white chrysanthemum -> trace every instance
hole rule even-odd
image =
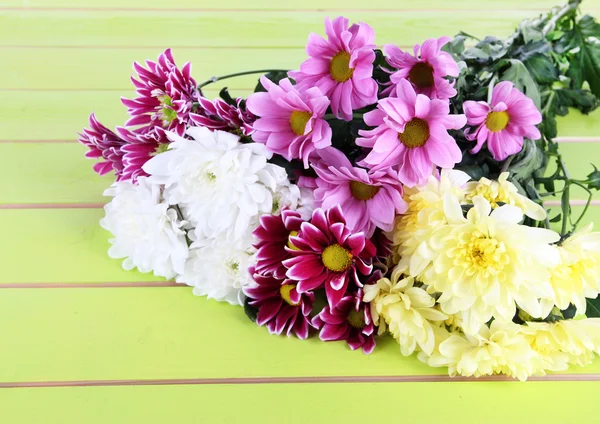
[[[525,381],[530,375],[543,373],[544,361],[540,356],[531,346],[527,339],[521,332],[521,326],[510,322],[493,321],[490,327],[484,325],[476,335],[465,335],[458,333],[446,334],[437,348],[426,361],[429,365],[434,367],[447,366],[450,375],[474,376],[476,377],[495,374],[504,374]]]
[[[549,281],[548,267],[555,266],[559,260],[556,249],[550,244],[559,240],[560,236],[553,231],[520,225],[523,215],[517,207],[505,205],[493,210],[488,201],[476,195],[473,199],[474,205],[464,218],[460,204],[454,199],[444,203],[448,225],[438,229],[429,243],[434,255],[423,258],[422,262],[433,260],[433,266],[429,267],[422,278],[430,293],[442,293],[438,300],[443,311],[448,314],[458,314],[466,332],[477,333],[480,327],[493,317],[498,320],[511,321],[516,312],[516,305],[535,318],[542,318],[542,309],[539,298],[552,298],[552,288]],[[413,255],[420,255],[419,250]]]
[[[108,251],[110,258],[125,258],[122,265],[127,271],[136,267],[142,272],[154,271],[155,275],[165,277],[170,279],[183,272],[185,262],[188,256],[188,248],[184,231],[182,227],[185,223],[179,220],[177,214],[161,197],[161,188],[150,183],[146,177],[140,177],[136,186],[130,182],[117,182],[112,187],[105,191],[104,195],[113,196],[113,200],[104,207],[106,215],[100,222],[101,226],[113,234],[114,238],[109,241],[113,244]]]
[[[464,198],[463,186],[469,181],[470,177],[462,171],[442,169],[439,179],[434,176],[429,177],[428,183],[421,187],[405,188],[404,198],[409,206],[406,213],[398,217],[394,229],[389,236],[393,243],[396,263],[401,258],[409,259],[416,250],[427,251],[427,242],[436,229],[447,223],[443,208],[444,197],[451,196],[461,203]],[[411,265],[413,274],[417,266],[421,267],[421,272],[427,264],[414,264],[402,263],[402,267]]]
[[[561,261],[557,266],[550,270],[551,276],[550,282],[553,289],[552,299],[543,299],[544,311],[548,314],[555,304],[559,309],[567,309],[571,303],[576,307],[578,314],[585,314],[587,305],[586,298],[596,298],[600,290],[600,232],[592,232],[593,224],[590,224],[565,240],[556,248],[560,254]]]
[[[446,320],[448,316],[435,308],[435,299],[422,288],[414,286],[414,278],[403,275],[403,270],[397,267],[392,272],[391,279],[382,278],[375,284],[364,286],[364,301],[371,303],[371,313],[375,324],[379,326],[379,334],[383,334],[387,330],[398,342],[403,355],[408,356],[417,351],[423,351],[427,354],[431,354],[435,346],[434,330],[431,322],[442,321]]]
[[[211,240],[204,239],[195,242],[191,245],[190,256],[185,266],[185,271],[177,278],[177,282],[186,284],[194,287],[193,294],[227,302],[234,305],[243,305],[244,297],[242,288],[251,283],[252,279],[248,269],[254,262],[251,234],[247,234],[243,239],[233,242],[218,238]]]
[[[482,196],[495,208],[502,204],[509,204],[517,207],[522,210],[523,214],[535,220],[540,221],[546,219],[546,211],[542,206],[534,202],[525,196],[519,194],[516,186],[508,181],[509,172],[505,172],[499,175],[498,180],[490,180],[484,177],[477,182],[470,182],[465,185],[465,199],[471,203],[474,196]]]
[[[194,226],[197,238],[225,238],[231,242],[241,238],[260,214],[272,213],[274,206],[274,194],[282,191],[281,186],[290,186],[285,169],[267,162],[271,155],[263,144],[255,143],[240,144],[238,136],[222,131],[211,131],[203,127],[192,127],[187,130],[187,135],[192,139],[186,139],[173,133],[167,133],[172,142],[166,152],[157,155],[144,165],[144,169],[150,176],[151,181],[165,185],[165,197],[170,204],[178,204],[182,209],[185,217]],[[298,202],[291,191],[283,202]]]

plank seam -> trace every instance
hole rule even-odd
[[[187,285],[178,283],[171,281],[154,281],[152,282],[113,282],[91,283],[0,283],[0,289],[38,289],[81,288],[149,288],[166,287],[170,288],[177,287],[188,287]]]
[[[484,376],[479,378],[442,375],[413,375],[409,376],[337,376],[315,377],[259,377],[237,378],[205,378],[169,379],[93,380],[57,381],[0,382],[0,388],[33,388],[66,387],[133,386],[191,385],[249,385],[272,384],[303,384],[346,383],[422,383],[489,382],[517,382],[519,381],[502,375]],[[600,374],[555,374],[551,375],[530,377],[527,381],[536,382],[563,382],[586,381],[600,381]]]

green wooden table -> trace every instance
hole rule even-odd
[[[536,16],[559,0],[465,0],[461,1],[317,0],[292,1],[190,0],[0,0],[0,424],[76,423],[369,422],[384,419],[407,423],[576,422],[592,416],[600,385],[600,360],[589,367],[526,382],[450,380],[441,369],[431,369],[412,358],[402,358],[395,342],[387,338],[371,356],[349,351],[343,343],[306,342],[273,336],[249,322],[241,309],[192,296],[190,289],[147,275],[122,270],[120,262],[107,258],[108,236],[97,224],[103,213],[103,191],[111,182],[111,177],[97,177],[83,156],[85,148],[76,143],[76,136],[93,110],[108,127],[124,123],[126,115],[118,96],[133,94],[129,79],[132,60],[154,59],[165,47],[172,47],[178,65],[191,60],[196,80],[240,70],[262,68],[296,68],[305,56],[303,48],[310,31],[323,33],[323,18],[340,14],[370,23],[376,30],[378,45],[392,42],[405,47],[432,37],[454,34],[461,29],[475,35],[508,36],[520,19]],[[600,113],[587,117],[574,113],[559,122],[560,141],[573,174],[583,176],[589,172],[588,161],[600,159]],[[226,81],[234,94],[247,95],[255,84],[254,76]],[[600,16],[600,1],[584,1],[584,10]],[[587,219],[600,222],[600,203],[596,201]],[[206,92],[213,96],[221,86],[215,84]],[[582,192],[573,207],[581,210]]]

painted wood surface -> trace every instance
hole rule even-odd
[[[189,289],[140,272],[127,272],[106,254],[109,235],[98,225],[105,199],[102,195],[112,178],[96,176],[75,137],[93,110],[107,126],[122,125],[126,115],[118,97],[133,95],[129,80],[132,62],[155,58],[163,49],[171,46],[178,64],[191,60],[197,81],[236,70],[268,67],[295,68],[305,56],[303,46],[310,31],[322,32],[323,17],[341,14],[370,23],[377,31],[377,42],[408,46],[432,36],[453,35],[461,29],[476,35],[508,36],[516,23],[550,8],[557,0],[506,1],[470,0],[451,3],[439,0],[425,2],[377,0],[362,3],[355,0],[253,1],[155,0],[0,0],[0,295],[0,423],[44,423],[285,422],[362,422],[376,418],[414,423],[424,422],[471,423],[564,421],[591,416],[600,382],[574,380],[600,380],[600,360],[590,367],[524,384],[504,381],[480,382],[449,380],[442,369],[430,369],[413,358],[402,358],[394,341],[385,339],[371,357],[347,350],[343,343],[306,342],[273,336],[249,322],[240,309],[194,297]],[[573,176],[588,174],[590,160],[600,160],[600,111],[587,117],[574,113],[559,121],[559,137]],[[226,82],[234,94],[247,95],[256,83],[254,76]],[[584,11],[600,14],[600,3],[585,0]],[[587,219],[600,222],[600,204],[596,201]],[[220,84],[206,92],[215,96]],[[573,202],[578,212],[582,196]]]

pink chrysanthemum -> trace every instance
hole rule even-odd
[[[375,170],[391,167],[398,170],[399,179],[404,184],[411,187],[419,184],[424,184],[432,173],[434,165],[445,168],[451,168],[462,159],[462,153],[455,140],[448,134],[447,129],[461,129],[466,123],[465,115],[449,115],[449,102],[437,99],[430,99],[422,94],[417,94],[409,81],[403,80],[398,83],[395,97],[380,100],[376,109],[363,115],[366,124],[377,128],[358,131],[362,138],[355,139],[358,146],[373,148],[359,165]]]
[[[286,275],[287,269],[282,262],[291,257],[290,253],[284,247],[294,249],[293,245],[290,241],[290,236],[297,236],[300,230],[302,219],[300,213],[287,209],[283,209],[280,215],[263,215],[260,219],[260,225],[254,230],[253,235],[258,241],[253,245],[257,250],[255,255],[256,259],[255,269],[257,273],[265,275],[271,274],[278,279],[284,279]]]
[[[219,98],[215,99],[211,101],[204,97],[199,97],[197,100],[199,106],[196,112],[190,114],[191,121],[197,125],[206,127],[212,130],[220,130],[248,136],[253,132],[252,123],[255,121],[256,117],[247,111],[243,103],[245,101],[241,98],[236,98],[236,107]]]
[[[309,58],[302,63],[299,71],[288,72],[288,75],[295,80],[300,88],[318,87],[322,92],[331,99],[332,112],[339,118],[348,121],[352,119],[352,111],[376,103],[378,87],[377,82],[372,78],[373,72],[373,63],[375,59],[374,46],[375,33],[369,25],[363,23],[355,24],[348,28],[348,20],[343,17],[338,17],[331,21],[328,17],[325,21],[325,28],[328,39],[326,40],[314,33],[310,34],[306,50]]]
[[[258,309],[256,321],[259,326],[266,326],[271,334],[280,334],[284,332],[289,336],[293,334],[300,339],[305,339],[309,336],[310,319],[314,298],[314,294],[310,292],[298,293],[295,282],[291,280],[281,280],[271,276],[255,274],[252,269],[254,285],[244,288],[244,292],[249,299],[249,304]]]
[[[361,348],[365,354],[369,354],[375,349],[375,327],[371,316],[369,304],[362,302],[363,292],[359,289],[356,293],[344,297],[333,307],[327,306],[317,315],[312,319],[311,323],[316,329],[320,330],[319,335],[320,339],[324,341],[332,341],[345,340],[351,349],[354,350]]]
[[[120,148],[123,154],[123,163],[122,180],[130,180],[135,183],[138,177],[148,175],[142,168],[144,164],[154,156],[162,151],[166,150],[170,141],[162,128],[156,127],[154,131],[143,133],[132,131],[122,127],[118,127],[117,132],[127,143]]]
[[[316,86],[300,92],[287,78],[280,81],[278,86],[263,75],[260,80],[267,92],[254,93],[248,97],[247,107],[250,112],[259,117],[253,124],[254,132],[252,136],[254,141],[264,143],[269,150],[284,157],[288,160],[299,159],[303,161],[305,168],[308,168],[309,159],[316,150],[325,148],[331,145],[332,132],[330,126],[323,118],[329,105],[329,101]]]
[[[446,77],[458,77],[459,69],[457,64],[449,53],[441,51],[442,46],[450,41],[450,37],[441,37],[437,39],[428,39],[422,45],[416,44],[414,48],[414,56],[407,52],[402,51],[399,47],[390,44],[383,46],[387,62],[398,70],[390,75],[392,86],[384,91],[384,94],[393,93],[393,86],[398,84],[401,80],[406,79],[411,83],[418,94],[423,94],[432,99],[448,99],[454,97],[457,93],[454,87],[454,82],[449,81]]]
[[[314,206],[326,209],[332,208],[336,203],[340,205],[348,226],[354,232],[364,232],[367,237],[371,237],[377,227],[390,232],[393,228],[395,216],[406,211],[407,205],[402,196],[403,192],[397,173],[391,168],[368,171],[362,168],[354,167],[343,153],[336,149],[332,148],[320,154],[323,160],[317,163],[314,167],[317,176],[316,181],[317,187],[314,193]]]
[[[79,136],[78,141],[90,149],[86,153],[86,157],[95,159],[100,158],[105,160],[96,163],[93,167],[94,171],[100,175],[104,175],[112,170],[115,172],[117,180],[122,180],[123,164],[123,153],[120,148],[127,143],[116,134],[102,124],[96,118],[94,113],[89,118],[89,128],[84,128],[82,132],[78,134]]]
[[[492,93],[491,104],[484,102],[466,101],[463,106],[467,119],[467,124],[473,128],[466,130],[465,135],[467,139],[472,141],[477,140],[477,144],[470,152],[475,153],[479,152],[487,140],[487,148],[492,154],[495,160],[502,161],[508,157],[521,151],[525,137],[535,141],[542,136],[536,126],[541,122],[542,117],[532,100],[515,88],[512,82],[504,81],[495,85]]]
[[[127,108],[131,118],[126,122],[126,126],[143,126],[147,128],[144,132],[151,130],[154,126],[174,131],[179,135],[184,134],[194,102],[200,97],[196,82],[191,76],[191,63],[186,63],[181,70],[177,68],[170,49],[166,49],[158,58],[157,62],[151,61],[146,61],[147,69],[136,62],[133,66],[138,75],[139,80],[132,77],[132,81],[135,86],[138,97],[134,99],[122,98],[122,102]]]
[[[302,223],[300,233],[294,237],[289,237],[294,249],[287,248],[292,257],[282,263],[288,268],[287,277],[298,282],[297,289],[299,293],[309,292],[324,286],[329,306],[334,307],[345,296],[349,284],[362,286],[358,274],[368,275],[372,269],[371,261],[375,253],[374,245],[361,233],[352,233],[347,226],[340,206],[336,206],[326,211],[318,207],[313,213],[311,221]]]

